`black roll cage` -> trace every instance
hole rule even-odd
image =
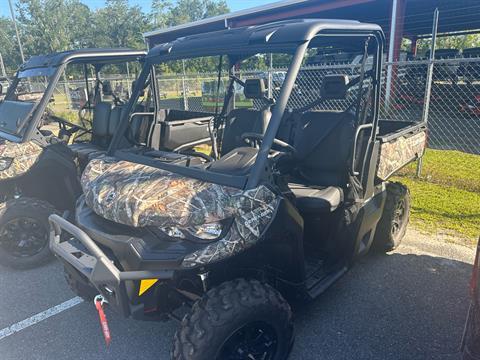
[[[372,121],[369,144],[374,141],[377,133],[380,91],[381,67],[383,49],[385,38],[382,30],[378,25],[364,24],[357,22],[334,20],[302,20],[298,21],[288,21],[255,27],[244,28],[250,37],[248,42],[228,47],[228,40],[210,48],[201,41],[207,41],[211,44],[211,39],[217,34],[204,34],[178,39],[174,42],[155,46],[148,54],[125,112],[109,147],[108,154],[119,159],[142,164],[176,173],[180,175],[204,181],[242,189],[252,189],[259,185],[264,175],[269,153],[278,130],[296,79],[310,42],[317,36],[340,37],[370,37],[376,39],[376,50],[374,58],[374,70],[372,74],[374,90]],[[119,144],[129,125],[129,117],[149,76],[154,76],[153,65],[168,61],[207,56],[228,55],[230,61],[234,59],[245,58],[260,53],[293,53],[293,58],[288,70],[255,162],[248,176],[215,173],[208,170],[188,167],[160,162],[141,155],[133,154],[127,150],[119,149]],[[300,41],[294,39],[294,31],[281,33],[283,39],[287,34],[291,37],[283,42],[275,38],[275,26],[288,28],[289,24],[296,25],[295,29]],[[227,36],[229,31],[241,32],[242,28],[217,32]],[[190,46],[189,40],[194,44],[200,42],[201,49]],[[298,24],[304,24],[303,32],[298,30]],[[177,41],[179,50],[175,51]],[[259,33],[254,33],[257,28]]]

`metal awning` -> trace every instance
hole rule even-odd
[[[230,27],[236,27],[262,24],[280,20],[304,18],[347,19],[379,24],[387,35],[389,31],[392,3],[387,0],[285,0],[262,6],[235,12],[165,29],[160,29],[143,34],[151,47],[173,40],[179,37],[195,34],[220,30]],[[413,36],[431,34],[433,11],[438,7],[440,12],[439,33],[473,30],[480,29],[480,4],[478,0],[464,0],[460,1],[444,0],[405,0],[405,21],[403,31],[406,36]]]

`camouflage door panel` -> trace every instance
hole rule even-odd
[[[0,144],[0,168],[5,168],[0,171],[0,180],[10,179],[24,174],[35,164],[44,149],[32,141],[23,143],[16,143],[6,141]]]
[[[381,144],[379,164],[377,170],[377,177],[383,180],[387,180],[391,175],[404,166],[414,160],[423,155],[426,141],[426,132],[422,131],[412,136],[402,136],[390,142],[383,143]]]
[[[264,186],[246,191],[186,177],[163,170],[139,164],[107,158],[93,159],[86,168],[82,176],[82,185],[87,205],[97,214],[111,221],[135,227],[155,226],[165,230],[177,237],[182,237],[183,232],[195,233],[201,226],[231,219],[233,224],[223,238],[211,243],[204,248],[184,258],[184,266],[191,267],[215,261],[243,250],[252,245],[258,240],[272,219],[279,201],[275,194]]]

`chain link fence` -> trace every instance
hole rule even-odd
[[[480,155],[480,57],[433,60],[433,75],[430,80],[428,76],[429,60],[406,61],[393,63],[386,63],[383,70],[380,118],[395,121],[428,121],[429,134],[428,145],[432,149],[453,150]],[[221,108],[229,77],[222,76],[220,85],[217,90],[218,73],[202,73],[200,74],[170,74],[158,80],[160,107],[201,112],[214,112],[216,106]],[[344,74],[355,76],[359,70],[359,64],[337,63],[302,67],[289,102],[288,107],[298,109],[319,97],[319,85],[326,74]],[[57,106],[72,110],[79,109],[86,98],[87,92],[85,80],[61,81],[55,90],[55,102]],[[263,71],[256,70],[244,71],[236,74],[240,79],[257,78],[264,78],[268,86],[270,98],[277,98],[286,73],[286,68],[273,68]],[[103,80],[110,82],[116,95],[122,97],[129,97],[134,78],[113,75]],[[353,99],[348,98],[344,101],[328,101],[319,105],[319,109],[330,110],[343,110]],[[243,97],[242,89],[238,86],[235,97],[236,107],[261,107],[262,103],[253,103]],[[94,80],[89,80],[89,91],[95,86]],[[429,79],[431,83],[430,92],[427,92]],[[426,106],[429,100],[428,113]]]
[[[480,155],[480,58],[464,58],[458,59],[433,60],[433,75],[429,80],[428,73],[429,61],[408,61],[385,65],[382,98],[381,117],[385,119],[404,121],[416,121],[424,119],[428,120],[429,135],[428,146],[433,149],[448,150],[455,150]],[[391,68],[392,79],[389,92],[387,88],[387,70]],[[426,91],[430,80],[430,93]],[[429,100],[428,111],[426,105]]]
[[[427,119],[429,128],[428,146],[433,149],[454,150],[480,155],[480,58],[455,59],[433,60],[433,76],[429,79],[428,74],[429,60],[406,61],[385,64],[383,72],[380,117],[387,120],[417,122]],[[217,74],[213,73],[189,75],[171,75],[158,81],[161,99],[161,107],[212,113],[215,107],[217,94]],[[319,83],[326,74],[345,74],[353,76],[358,73],[359,65],[341,64],[330,64],[318,66],[306,66],[300,72],[288,106],[292,108],[299,108],[319,97]],[[236,75],[241,79],[256,78],[264,78],[270,85],[271,97],[276,98],[286,74],[286,68],[273,68],[266,71],[243,71]],[[329,101],[321,104],[321,109],[330,110],[345,109],[345,101]],[[253,105],[245,102],[239,89],[236,95],[237,107]],[[228,78],[222,77],[218,102],[222,99]],[[430,94],[426,93],[431,79]],[[425,106],[429,100],[428,114]]]
[[[383,71],[380,118],[384,120],[418,122],[426,119],[429,128],[428,147],[437,150],[452,150],[480,156],[480,57],[466,57],[464,58],[402,61],[393,63],[385,63]],[[221,109],[229,78],[224,74],[218,87],[218,74],[213,72],[190,74],[167,74],[157,79],[161,108],[188,110],[198,112],[214,113],[217,107]],[[338,63],[304,66],[298,77],[288,104],[288,108],[299,109],[318,98],[321,81],[328,74],[346,74],[353,77],[359,73],[360,64]],[[55,94],[55,104],[73,110],[78,109],[86,97],[85,80],[59,82]],[[266,70],[243,70],[235,75],[241,79],[264,78],[268,87],[269,97],[277,98],[286,74],[286,67],[273,67]],[[134,78],[112,75],[107,78],[116,94],[129,95]],[[350,91],[353,95],[344,100],[334,100],[323,102],[317,106],[317,110],[345,110],[351,103],[356,91]],[[242,89],[238,84],[235,93],[235,107],[249,107],[260,108],[264,106],[261,101],[245,99]],[[89,82],[89,90],[94,88],[94,80]],[[429,66],[432,66],[432,77],[428,76]]]

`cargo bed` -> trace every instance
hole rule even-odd
[[[379,120],[379,134],[376,138],[380,141],[379,152],[379,160],[376,176],[382,180],[386,180],[399,170],[405,166],[423,156],[426,144],[427,136],[427,124],[424,122],[418,123],[414,122]]]

